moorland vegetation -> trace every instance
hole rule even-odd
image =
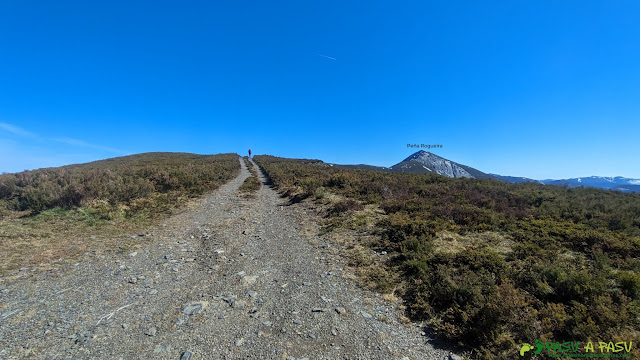
[[[269,156],[257,156],[253,159],[266,173],[273,184],[293,202],[308,198],[324,202],[331,193],[335,200],[328,205],[326,226],[334,231],[351,218],[364,216],[365,209],[373,206],[385,215],[376,221],[371,251],[389,253],[382,269],[368,274],[371,286],[382,292],[393,292],[404,299],[411,318],[426,321],[438,336],[467,348],[474,359],[497,359],[516,358],[521,344],[535,341],[631,341],[638,345],[640,318],[640,195],[588,188],[570,188],[529,183],[511,184],[489,179],[448,178],[438,175],[406,174],[340,168],[315,160],[286,159]],[[366,265],[371,261],[359,261]]]
[[[118,234],[142,230],[148,225],[180,208],[193,198],[215,189],[236,176],[241,168],[236,154],[204,155],[181,153],[146,153],[97,161],[89,163],[4,174],[0,175],[0,255],[4,259],[0,268],[0,273],[27,265],[36,265],[64,255],[82,252],[102,244],[106,247],[119,246],[114,240]],[[86,233],[97,234],[87,239]]]

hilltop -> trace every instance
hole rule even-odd
[[[492,176],[471,167],[457,163],[434,154],[427,151],[421,150],[408,157],[401,162],[391,167],[392,171],[400,172],[419,173],[429,173],[431,172],[448,177],[457,178],[461,177],[472,178],[492,178]]]

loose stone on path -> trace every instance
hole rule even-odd
[[[201,312],[208,307],[209,303],[206,301],[203,301],[199,302],[194,302],[186,305],[182,312],[186,315],[195,315]]]

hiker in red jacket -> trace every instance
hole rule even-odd
[[[251,157],[252,152],[250,148],[248,151],[249,157]]]

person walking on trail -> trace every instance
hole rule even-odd
[[[252,153],[251,149],[248,150],[249,157],[251,157]]]

